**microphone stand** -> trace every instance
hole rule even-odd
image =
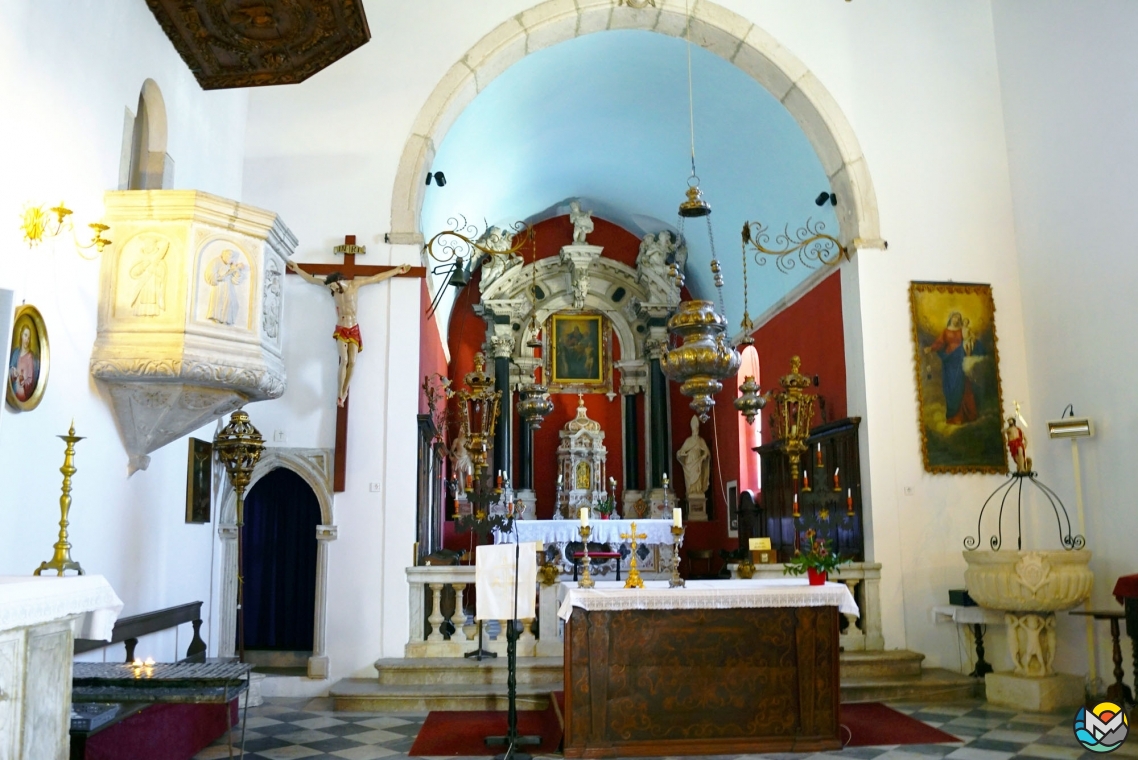
[[[515,547],[515,572],[513,617],[507,630],[508,703],[508,723],[506,736],[486,736],[485,743],[489,746],[506,745],[506,752],[495,756],[494,760],[532,760],[532,755],[517,751],[518,746],[540,745],[542,740],[540,736],[518,736],[517,724],[516,687],[517,652],[517,622],[518,592],[520,569],[520,538],[515,519],[514,523]]]

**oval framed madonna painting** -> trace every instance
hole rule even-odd
[[[14,315],[10,357],[8,365],[6,398],[9,405],[18,411],[29,411],[36,408],[41,401],[47,384],[50,360],[48,336],[41,314],[35,307],[26,304],[17,307]]]

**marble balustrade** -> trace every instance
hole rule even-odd
[[[475,567],[466,565],[453,566],[417,566],[405,568],[410,588],[410,629],[404,657],[459,657],[478,648],[477,625],[468,625],[462,609],[469,606],[469,594],[475,584]],[[881,619],[880,586],[881,564],[861,562],[843,565],[840,573],[829,580],[847,585],[858,605],[860,616],[846,615],[846,628],[841,632],[840,644],[844,651],[880,651],[884,649]],[[558,599],[558,584],[547,586],[539,584],[538,621],[523,620],[517,651],[519,657],[560,656],[563,651],[560,622],[557,617]],[[506,651],[505,621],[497,621],[496,625],[484,625],[482,649],[504,655]],[[782,564],[755,566],[754,579],[784,578]],[[455,630],[448,634],[443,626],[449,620]],[[571,575],[561,574],[560,580],[571,580]],[[733,564],[731,577],[738,577]],[[670,555],[670,546],[661,548]],[[454,610],[448,617],[443,610]]]

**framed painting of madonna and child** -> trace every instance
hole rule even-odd
[[[1002,396],[997,347],[994,303],[990,285],[982,284],[911,282],[910,298],[922,457],[926,471],[934,473],[1007,473],[1007,463],[1002,434]]]

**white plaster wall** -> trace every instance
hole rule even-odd
[[[126,456],[107,404],[99,397],[87,370],[95,335],[98,262],[80,260],[68,237],[29,252],[16,223],[25,202],[56,204],[62,199],[75,211],[80,227],[99,218],[104,190],[117,188],[126,109],[135,110],[143,80],[154,78],[164,94],[169,124],[168,152],[176,161],[175,185],[240,199],[247,95],[243,92],[202,92],[144,3],[49,0],[9,0],[0,5],[0,102],[3,106],[0,175],[0,287],[15,289],[17,304],[25,300],[41,309],[50,335],[51,373],[43,403],[33,412],[15,413],[4,405],[0,439],[0,473],[6,488],[0,503],[0,574],[28,574],[51,555],[58,528],[63,443],[57,439],[74,419],[78,434],[87,437],[77,448],[70,532],[74,556],[89,573],[105,574],[125,604],[124,615],[197,600],[210,601],[213,528],[184,523],[187,448],[183,440],[155,453],[149,470],[126,479]],[[138,655],[167,661],[175,655],[174,633],[149,637],[139,644]],[[178,632],[182,656],[189,639],[189,625]],[[122,658],[121,646],[107,651],[108,659]],[[212,429],[199,432],[199,437],[212,437]]]
[[[1015,225],[1024,295],[1028,365],[1033,403],[1031,451],[1038,469],[1074,512],[1075,492],[1070,442],[1047,440],[1044,421],[1057,418],[1068,403],[1095,422],[1095,438],[1081,440],[1087,543],[1096,577],[1094,608],[1116,607],[1109,593],[1117,576],[1138,572],[1138,514],[1133,505],[1133,455],[1138,449],[1138,419],[1133,386],[1138,363],[1132,337],[1138,329],[1138,316],[1133,307],[1138,265],[1132,235],[1132,178],[1138,170],[1134,126],[1138,121],[1138,52],[1132,44],[1138,32],[1138,6],[1122,0],[1071,3],[1048,0],[994,0],[993,10],[1015,206]],[[1060,651],[1057,667],[1084,673],[1083,622],[1060,617],[1060,632],[1076,645]],[[1098,624],[1098,676],[1111,682],[1107,628]],[[1123,645],[1129,675],[1129,650]]]

